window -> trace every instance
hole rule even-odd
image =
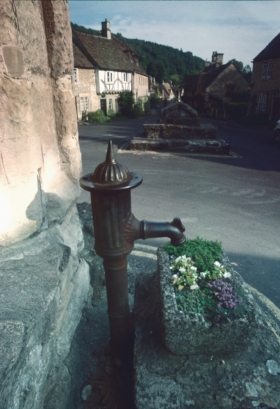
[[[258,97],[258,102],[257,109],[260,111],[264,111],[266,110],[267,100],[267,96],[262,94],[261,93]]]
[[[123,81],[127,82],[128,80],[128,74],[127,73],[123,73]]]
[[[113,100],[111,99],[109,99],[108,104],[108,110],[110,111],[111,110],[112,112],[113,108]]]
[[[88,97],[81,97],[80,100],[81,111],[84,112],[84,111],[88,111]]]
[[[75,68],[73,72],[74,79],[74,83],[78,83],[78,69]]]
[[[118,112],[118,101],[116,98],[115,103],[115,112]]]
[[[113,72],[107,72],[107,83],[113,82]]]
[[[270,78],[271,73],[272,61],[264,61],[263,63],[262,74],[262,78]]]
[[[267,70],[267,78],[270,78],[271,73],[271,69],[272,61],[268,61]]]

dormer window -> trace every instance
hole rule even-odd
[[[107,83],[109,83],[113,82],[113,72],[107,72],[107,76],[106,77]]]

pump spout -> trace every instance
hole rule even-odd
[[[125,240],[128,242],[132,242],[140,238],[143,239],[165,237],[169,237],[171,240],[171,244],[175,246],[180,246],[184,244],[186,240],[186,238],[184,234],[185,228],[179,218],[174,218],[171,223],[167,222],[151,222],[143,220],[141,221],[137,220],[131,212],[130,217],[126,226],[124,234]]]

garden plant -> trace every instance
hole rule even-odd
[[[241,284],[231,272],[230,266],[226,266],[222,264],[223,255],[221,243],[214,241],[208,241],[200,238],[192,240],[187,240],[183,246],[179,247],[175,247],[168,243],[165,246],[165,251],[169,254],[170,262],[171,278],[174,288],[178,309],[184,312],[191,312],[203,314],[212,321],[222,322],[229,319],[233,320],[241,317],[248,313],[247,297]]]

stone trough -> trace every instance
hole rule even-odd
[[[144,124],[144,133],[142,137],[136,137],[132,139],[130,146],[130,150],[154,150],[173,151],[194,152],[199,153],[207,152],[221,154],[229,154],[230,147],[226,142],[221,139],[217,138],[217,128],[210,124],[201,124],[197,112],[189,106],[181,102],[176,102],[160,110],[160,117],[157,124]]]
[[[221,334],[194,317],[182,317],[174,303],[174,294],[170,289],[170,284],[167,280],[168,270],[171,278],[169,258],[161,248],[158,252],[158,271],[152,274],[139,276],[136,284],[134,316],[135,323],[134,367],[135,373],[135,401],[137,409],[249,409],[253,408],[280,409],[280,338],[279,317],[273,312],[273,308],[267,310],[268,300],[254,289],[247,287],[250,306],[253,310],[252,319],[246,322],[237,322],[234,335],[230,328],[222,330],[225,340]],[[244,339],[241,338],[244,330]]]

